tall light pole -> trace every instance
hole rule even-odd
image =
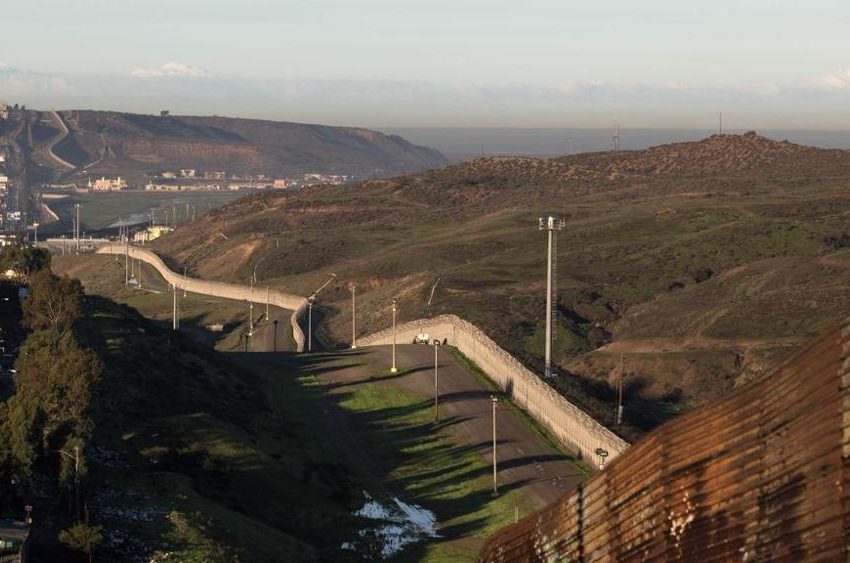
[[[308,297],[308,352],[312,350],[312,308],[318,294],[334,280],[338,277],[335,273],[331,273],[329,279],[316,290]]]
[[[249,317],[248,338],[251,343],[251,348],[253,349],[253,299],[253,289],[254,279],[253,275],[250,279],[250,287],[249,310]]]
[[[492,426],[493,434],[492,432],[493,472],[493,496],[498,495],[497,468],[497,449],[496,412],[498,399],[495,395],[491,396],[492,406]]]
[[[313,295],[308,298],[308,352],[312,352],[312,311],[315,298]]]
[[[352,340],[351,349],[357,349],[356,338],[356,290],[357,286],[356,283],[351,283],[350,287],[351,291],[352,299]]]
[[[396,360],[396,316],[398,305],[398,299],[393,298],[392,303],[392,319],[393,323],[392,332],[392,362],[391,373],[397,373]]]
[[[555,263],[554,250],[556,242],[556,231],[562,230],[565,226],[565,220],[558,220],[551,216],[548,217],[539,219],[539,230],[546,230],[548,238],[547,261],[546,320],[545,365],[544,377],[549,378],[553,376],[552,369],[552,360],[553,322],[553,308]]]
[[[269,322],[270,312],[270,288],[267,284],[266,289],[266,305],[265,322]]]
[[[624,374],[623,370],[624,366],[624,357],[621,352],[620,365],[619,377],[618,392],[618,404],[616,422],[618,426],[622,423],[623,415],[623,380]]]
[[[75,203],[76,218],[74,231],[75,239],[75,250],[76,254],[79,254],[80,248],[80,203]]]
[[[173,294],[173,331],[177,331],[179,326],[178,319],[178,296],[179,288],[176,284],[172,284]]]
[[[129,238],[128,234],[125,228],[125,285],[129,284]]]
[[[36,222],[33,222],[34,232],[34,243],[37,247],[38,243],[38,228],[39,224],[36,220]]]
[[[439,405],[438,398],[439,400],[438,385],[438,352],[440,345],[439,339],[433,339],[434,353],[434,418],[435,422],[439,422]]]

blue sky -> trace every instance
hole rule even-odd
[[[664,0],[581,2],[569,0],[237,0],[29,0],[5,5],[0,22],[0,98],[38,107],[115,109],[145,112],[203,113],[367,126],[428,126],[608,127],[614,119],[633,127],[711,127],[722,110],[730,128],[850,128],[850,3],[846,0],[720,0],[695,2]]]

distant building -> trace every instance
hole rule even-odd
[[[289,187],[292,183],[292,182],[286,179],[275,179],[273,183],[273,188],[279,189],[283,189]]]
[[[181,169],[180,172],[180,176],[186,178],[194,178],[196,175],[196,170],[194,169]]]
[[[145,230],[134,233],[133,238],[134,242],[145,243],[150,242],[159,238],[164,235],[173,231],[174,228],[160,225],[156,225],[146,228]]]
[[[10,115],[11,109],[9,105],[5,104],[0,104],[0,119],[4,120],[8,120]]]
[[[93,182],[89,179],[88,184],[88,188],[94,191],[119,191],[127,188],[127,181],[120,177],[112,179],[112,178],[101,177]]]

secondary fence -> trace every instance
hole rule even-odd
[[[431,339],[438,339],[455,347],[484,371],[514,403],[526,412],[569,449],[577,451],[586,462],[595,467],[601,467],[605,459],[597,454],[597,450],[606,450],[609,460],[614,459],[629,447],[627,443],[562,396],[498,345],[476,326],[454,315],[442,315],[429,319],[409,322],[396,327],[396,338],[398,343],[411,343],[418,333],[426,331]],[[384,345],[392,343],[392,329],[388,329],[357,340],[358,345]]]
[[[308,304],[306,298],[277,290],[267,290],[254,287],[253,295],[249,286],[245,286],[216,281],[196,279],[178,274],[169,269],[159,256],[152,251],[122,244],[108,244],[100,247],[96,252],[107,254],[124,254],[128,252],[131,258],[143,261],[155,268],[167,283],[185,290],[189,292],[236,300],[249,301],[259,304],[265,304],[267,296],[270,305],[293,311],[291,318],[292,334],[296,344],[296,351],[303,352],[305,347],[305,337],[302,325]]]
[[[725,399],[682,416],[651,433],[568,496],[495,535],[482,550],[480,562],[531,561],[847,561],[850,522],[850,463],[850,326],[832,330],[767,377]]]

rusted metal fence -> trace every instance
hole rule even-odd
[[[480,561],[716,561],[847,561],[850,502],[848,477],[850,446],[850,326],[832,330],[768,376],[725,399],[682,416],[652,432],[569,495],[495,535],[482,550]]]

